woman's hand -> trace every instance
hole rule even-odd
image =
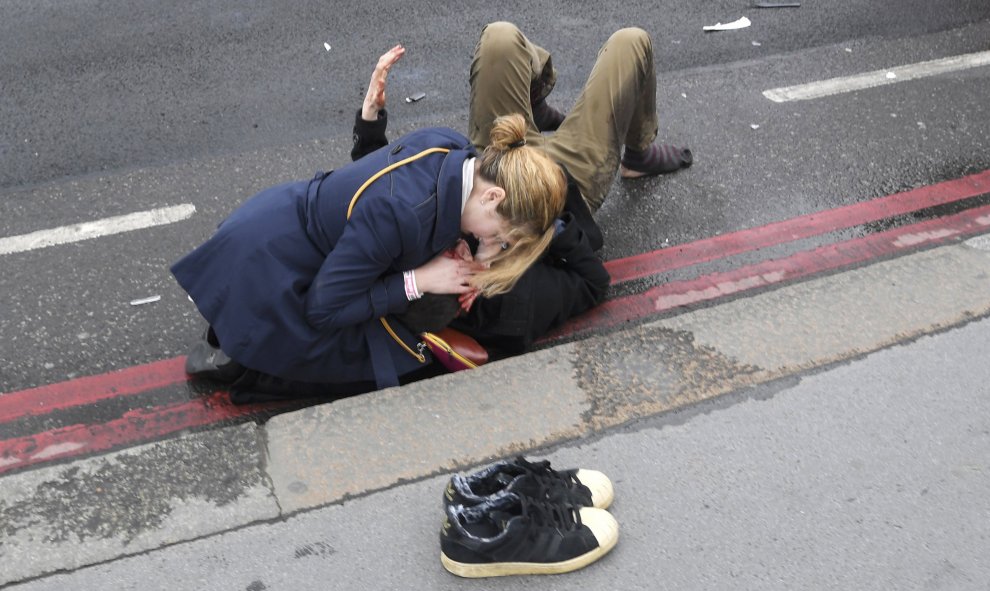
[[[473,289],[469,283],[474,274],[484,268],[476,263],[462,259],[458,256],[452,256],[449,251],[438,254],[429,262],[415,270],[416,283],[419,290],[424,293],[447,294],[463,294]]]
[[[465,240],[459,239],[454,248],[450,251],[456,257],[468,262],[473,262],[474,258],[469,246]],[[472,304],[478,296],[480,292],[477,288],[472,288],[468,291],[462,293],[457,297],[461,308],[465,313],[469,311]]]
[[[401,44],[394,47],[380,57],[371,78],[366,96],[363,104],[361,118],[367,121],[377,121],[379,111],[385,108],[386,100],[385,92],[386,86],[386,80],[389,70],[405,53],[405,49]]]
[[[480,290],[474,288],[469,291],[458,296],[458,300],[461,310],[465,313],[469,312],[474,302],[480,294]]]

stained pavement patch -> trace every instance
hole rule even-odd
[[[336,553],[336,549],[329,543],[321,541],[303,545],[297,548],[294,555],[296,559],[311,557],[315,557],[324,558],[332,555]]]
[[[618,424],[644,415],[655,414],[713,397],[752,382],[763,371],[758,366],[741,363],[711,347],[698,344],[690,331],[652,327],[640,327],[615,335],[583,341],[576,344],[575,368],[578,386],[589,396],[590,407],[585,419],[590,427],[597,429]]]
[[[254,425],[243,425],[142,446],[109,455],[4,477],[0,504],[0,585],[59,569],[72,568],[224,530],[254,520],[277,517],[278,508],[262,469],[263,454]]]

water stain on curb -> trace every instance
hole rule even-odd
[[[697,345],[692,332],[653,327],[640,327],[622,334],[622,340],[593,339],[577,343],[574,367],[578,385],[588,396],[591,406],[584,419],[592,428],[599,429],[619,424],[634,418],[667,411],[713,397],[758,380],[766,372],[760,367],[741,363],[711,347]]]

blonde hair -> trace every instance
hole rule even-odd
[[[481,290],[482,295],[488,297],[510,291],[524,272],[544,254],[554,235],[554,222],[562,213],[566,197],[566,178],[562,169],[543,150],[525,145],[526,121],[519,113],[496,118],[490,133],[490,142],[481,155],[479,172],[482,177],[503,189],[506,195],[496,209],[497,213],[509,223],[510,231],[503,238],[510,246],[493,258],[489,269],[476,275],[472,283]]]

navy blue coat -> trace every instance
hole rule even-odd
[[[254,196],[227,218],[209,240],[173,265],[171,271],[217,334],[223,350],[234,360],[251,369],[292,380],[317,383],[335,383],[374,380],[381,387],[398,384],[397,376],[421,367],[423,363],[402,348],[387,333],[378,318],[407,310],[402,271],[415,269],[454,244],[460,235],[463,162],[476,153],[467,138],[450,129],[433,128],[415,131],[349,165],[315,179],[274,186]],[[434,153],[396,169],[367,186],[347,221],[347,208],[357,189],[380,169],[432,147],[449,148],[450,153]],[[414,350],[418,339],[393,320],[391,327]]]

